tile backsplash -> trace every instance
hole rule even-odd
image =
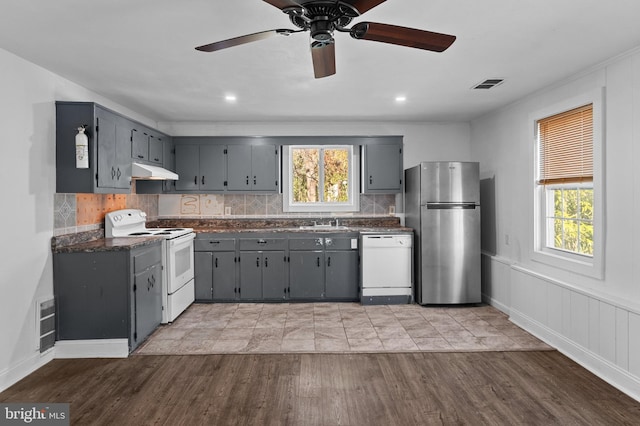
[[[390,206],[396,206],[396,195],[392,194],[373,195],[367,194],[360,194],[360,211],[356,213],[284,213],[282,207],[282,194],[257,195],[253,194],[182,194],[160,195],[126,194],[95,194],[55,193],[54,198],[54,236],[94,230],[103,228],[105,214],[111,211],[127,208],[133,208],[145,211],[150,221],[159,218],[202,218],[239,217],[274,217],[335,216],[352,216],[356,215],[373,216],[389,215]]]
[[[177,218],[181,217],[198,218],[217,218],[225,216],[244,217],[271,217],[275,216],[284,217],[317,216],[389,215],[390,206],[396,206],[396,195],[392,194],[374,195],[360,194],[360,211],[356,213],[293,213],[283,212],[283,202],[281,194],[269,194],[265,195],[253,194],[176,194],[174,195],[160,195],[158,203],[158,216],[162,218]]]
[[[54,236],[88,231],[103,228],[105,214],[112,211],[128,208],[140,209],[146,212],[150,220],[158,218],[158,195],[118,194],[55,193],[54,198]]]

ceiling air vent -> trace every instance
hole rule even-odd
[[[488,79],[472,87],[472,89],[490,89],[499,85],[503,83],[504,79]]]

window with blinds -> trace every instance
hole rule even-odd
[[[538,120],[539,158],[538,184],[546,185],[589,182],[593,182],[593,105],[589,104],[578,108]]]
[[[544,190],[541,194],[544,198],[546,225],[546,247],[577,254],[592,257],[594,252],[593,225],[594,198],[593,184],[593,105],[590,104],[538,120],[538,177],[537,182]]]

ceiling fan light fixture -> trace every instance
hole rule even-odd
[[[401,103],[406,102],[407,98],[407,97],[403,95],[399,95],[395,97],[395,101],[398,103]]]

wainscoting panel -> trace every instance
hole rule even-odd
[[[487,301],[510,316],[511,321],[533,334],[640,402],[640,312],[623,305],[624,301],[617,302],[545,276],[517,265],[510,264],[508,260],[483,254],[483,292]]]

